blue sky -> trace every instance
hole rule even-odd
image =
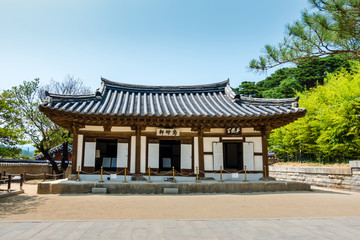
[[[230,78],[231,86],[236,87],[243,81],[258,81],[263,79],[273,71],[259,75],[248,70],[248,65],[251,59],[256,58],[261,54],[265,44],[276,44],[284,37],[286,24],[291,23],[300,18],[301,11],[308,7],[308,0],[146,0],[75,0],[50,1],[46,0],[21,1],[17,0],[0,0],[0,56],[1,90],[8,89],[25,81],[37,78],[44,84],[53,79],[60,81],[68,74],[80,79],[93,90],[99,87],[101,76],[113,81],[138,84],[157,85],[189,85],[219,82]]]

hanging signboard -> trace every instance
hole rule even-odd
[[[157,136],[180,136],[180,130],[178,129],[168,129],[158,128],[157,131]]]
[[[229,135],[241,135],[241,127],[227,127],[226,130],[226,134]]]

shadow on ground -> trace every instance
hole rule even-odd
[[[36,196],[30,196],[23,194],[19,195],[15,195],[0,199],[0,218],[2,218],[6,216],[7,215],[25,214],[29,212],[36,211],[37,207],[46,199],[44,199],[40,201],[40,197]]]

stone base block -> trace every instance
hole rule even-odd
[[[177,188],[164,188],[163,191],[164,189],[164,194],[178,194],[179,193],[179,189]]]
[[[107,188],[98,187],[94,187],[93,189],[92,187],[92,194],[107,194]]]
[[[38,184],[38,194],[69,194],[94,193],[103,194],[107,193],[114,194],[185,194],[200,193],[213,194],[240,193],[263,192],[286,191],[306,191],[310,190],[310,184],[294,182],[266,181],[247,182],[239,181],[217,182],[203,182],[197,183],[193,182],[185,183],[162,183],[164,182],[142,183],[137,182],[135,183],[108,183],[63,181],[56,182],[46,182]]]

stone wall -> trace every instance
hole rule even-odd
[[[269,166],[269,172],[270,176],[275,178],[278,180],[290,181],[303,182],[308,183],[315,186],[353,190],[360,191],[360,168],[341,167],[277,167]]]
[[[0,166],[0,173],[6,172],[6,174],[20,174],[26,172],[26,178],[27,180],[34,179],[42,179],[45,171],[48,174],[52,174],[52,169],[50,165],[40,164],[28,164],[16,163],[17,164],[10,163],[12,164],[6,163],[1,163]],[[71,166],[67,168],[67,170],[64,177],[66,177],[70,174]]]

